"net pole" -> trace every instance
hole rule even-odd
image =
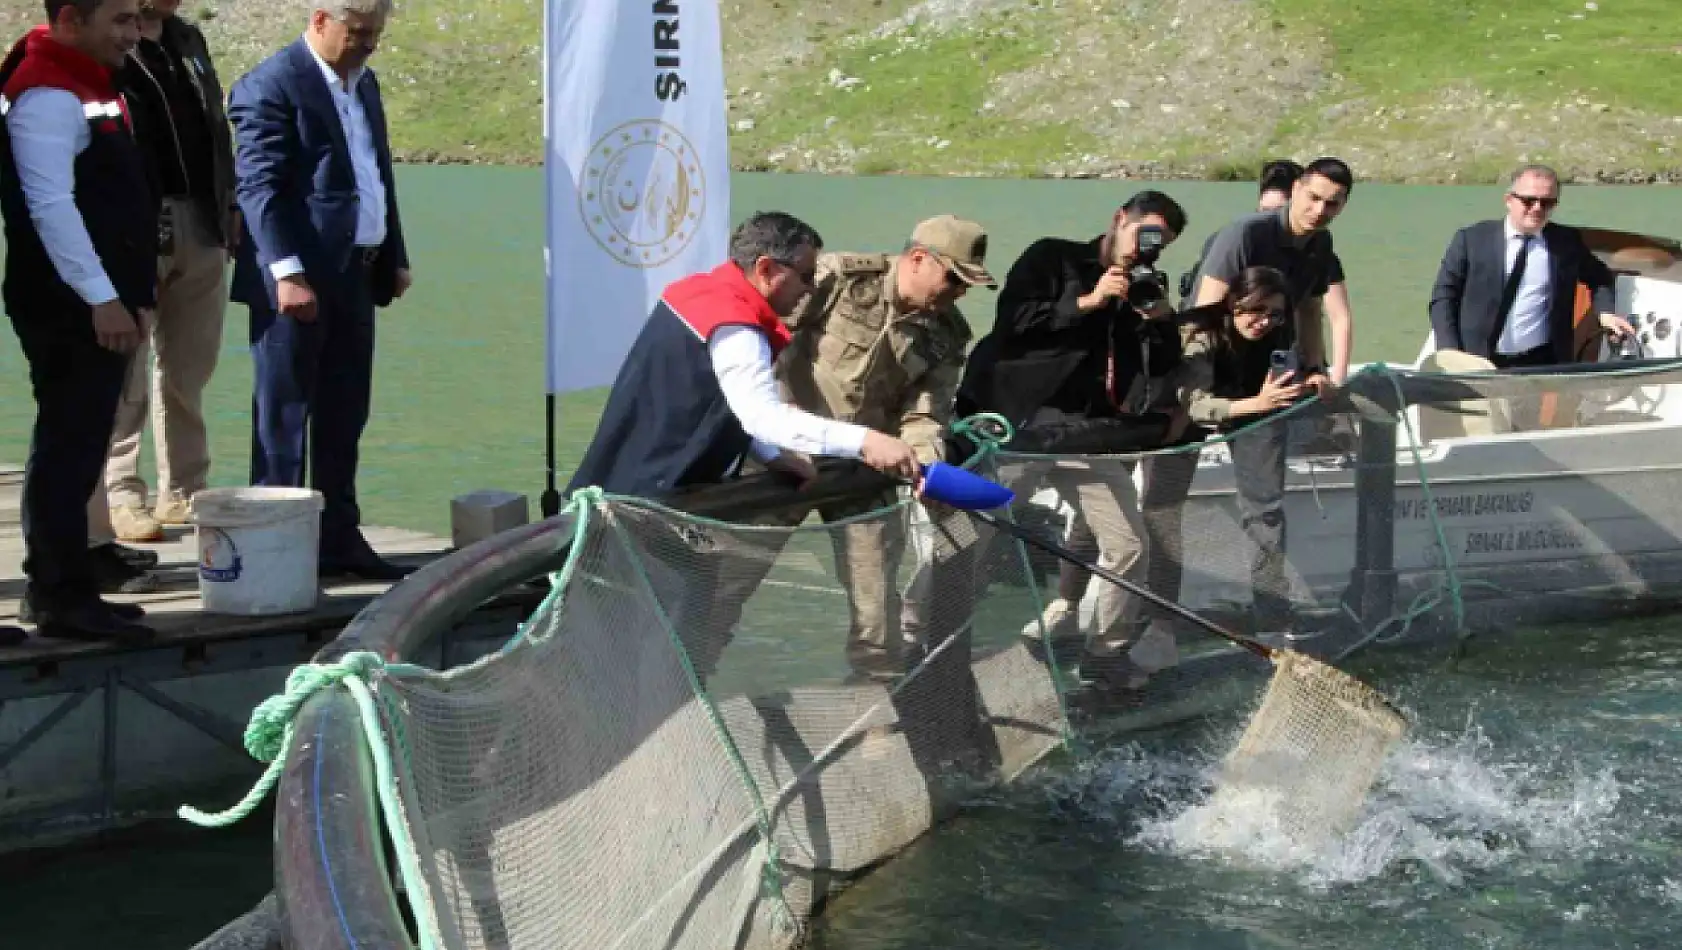
[[[1035,546],[1120,587],[1162,609],[1166,610],[1207,631],[1242,647],[1261,658],[1271,660],[1276,651],[1261,643],[1228,631],[1206,618],[1131,581],[1117,573],[1081,558],[1061,546],[1045,540],[1027,528],[984,511],[968,510],[970,515],[999,530],[1003,530],[1019,540]]]

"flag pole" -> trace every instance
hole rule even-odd
[[[542,137],[544,178],[544,208],[545,324],[547,334],[554,334],[554,322],[551,318],[552,296],[553,200],[553,177],[547,171],[551,156],[551,128],[550,35],[552,27],[551,0],[542,0],[541,80],[542,84]],[[545,443],[546,465],[545,489],[540,498],[540,511],[545,520],[559,514],[560,498],[556,482],[556,406],[552,350],[556,341],[551,340],[545,350]]]

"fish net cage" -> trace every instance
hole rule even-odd
[[[1028,454],[985,442],[968,465],[1016,490],[1007,517],[1230,629],[1281,649],[1271,665],[1169,612],[957,511],[878,485],[874,494],[809,505],[787,492],[777,511],[728,522],[589,489],[575,494],[562,516],[565,556],[544,600],[513,638],[465,664],[434,670],[364,650],[296,677],[284,707],[295,712],[314,690],[353,692],[370,786],[394,860],[393,879],[414,945],[433,949],[796,947],[828,897],[929,830],[984,785],[1012,781],[1053,755],[1077,759],[1120,720],[1140,727],[1225,701],[1257,711],[1221,785],[1268,784],[1293,805],[1292,820],[1319,834],[1343,822],[1304,789],[1357,806],[1401,720],[1337,677],[1360,651],[1407,643],[1465,644],[1468,637],[1525,621],[1672,604],[1682,578],[1682,515],[1673,503],[1681,467],[1669,421],[1682,411],[1682,371],[1674,364],[1631,364],[1580,375],[1366,369],[1341,392],[1191,447],[1133,455]],[[1371,728],[1360,735],[1325,728],[1360,714]],[[1328,768],[1354,759],[1366,764],[1329,780]]]

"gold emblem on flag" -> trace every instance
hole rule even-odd
[[[639,269],[664,265],[683,251],[699,230],[705,208],[705,183],[700,156],[679,129],[660,120],[640,119],[619,125],[602,136],[591,149],[578,193],[580,215],[591,237],[618,263]]]

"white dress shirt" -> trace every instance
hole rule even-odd
[[[708,346],[712,366],[730,409],[752,439],[750,451],[761,462],[771,461],[782,448],[814,455],[858,458],[867,429],[855,424],[828,419],[800,409],[783,401],[773,375],[773,357],[764,333],[749,326],[731,325],[714,331]]]
[[[74,201],[75,176],[73,162],[92,143],[87,109],[77,95],[65,89],[38,87],[25,91],[5,114],[15,164],[27,207],[48,256],[60,278],[91,306],[108,302],[119,297],[94,248],[81,214]]]
[[[1497,352],[1504,355],[1516,355],[1549,344],[1549,318],[1551,299],[1551,260],[1545,240],[1540,233],[1531,237],[1524,274],[1516,291],[1512,306],[1497,344]],[[1503,281],[1512,273],[1521,245],[1521,233],[1515,229],[1510,220],[1504,220],[1505,247]]]
[[[306,47],[320,68],[334,102],[350,153],[358,197],[358,214],[354,242],[359,247],[376,247],[384,243],[386,235],[386,193],[379,167],[371,126],[356,90],[365,73],[365,67],[353,71],[347,80],[342,79],[305,40]],[[295,256],[272,263],[271,272],[276,280],[301,272],[304,268],[299,258]]]

